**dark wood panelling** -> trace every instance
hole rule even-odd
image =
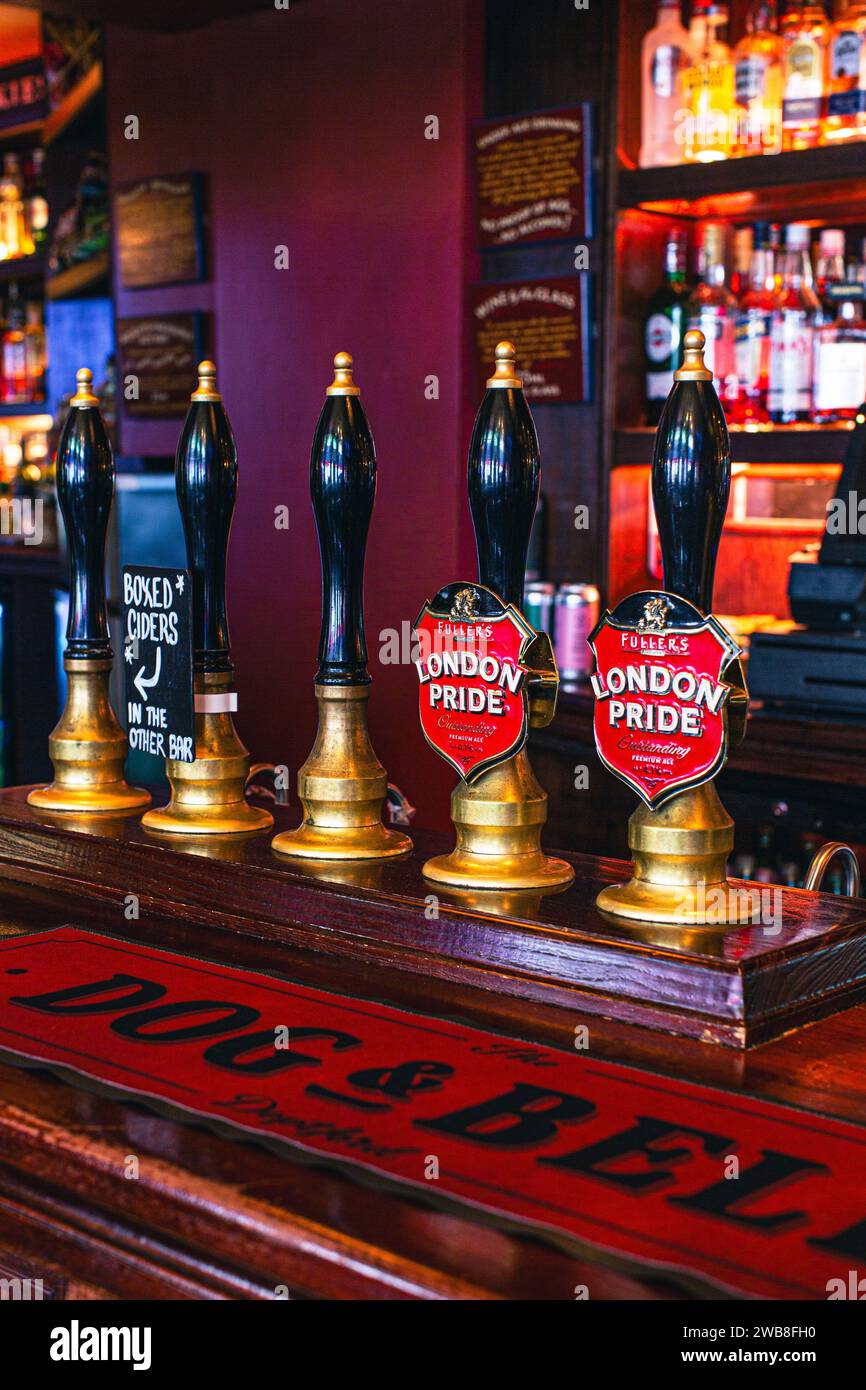
[[[589,244],[593,278],[592,403],[577,405],[532,405],[542,450],[542,488],[549,508],[547,577],[555,582],[579,580],[604,584],[608,508],[603,445],[607,375],[604,349],[610,257],[611,130],[607,114],[613,109],[613,36],[616,6],[598,3],[578,11],[571,0],[487,0],[485,115],[490,118],[588,100],[596,104],[596,236]],[[490,251],[483,256],[483,277],[489,280],[574,274],[574,242]],[[575,530],[574,507],[583,504],[590,508],[590,529]]]

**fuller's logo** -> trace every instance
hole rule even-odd
[[[739,649],[717,621],[678,596],[661,593],[640,593],[626,599],[612,612],[605,613],[589,640],[597,663],[592,683],[596,698],[594,729],[597,749],[602,762],[641,797],[650,808],[657,808],[678,792],[711,779],[725,762],[728,738],[728,702],[732,687],[725,679],[726,668],[740,656]]]
[[[538,636],[515,607],[505,604],[486,586],[458,582],[445,587],[422,609],[414,627],[419,641],[420,719],[427,742],[468,782],[515,754],[525,743],[529,722],[526,652]]]

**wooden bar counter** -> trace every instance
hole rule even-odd
[[[419,868],[445,837],[417,833],[412,857],[376,867],[306,871],[277,859],[265,837],[179,847],[146,834],[134,819],[85,823],[35,812],[25,804],[25,789],[0,792],[1,951],[12,949],[21,934],[72,928],[230,972],[249,971],[325,993],[348,1020],[374,1004],[420,1030],[476,1030],[473,1054],[534,1064],[539,1084],[553,1062],[583,1067],[602,1097],[633,1088],[639,1125],[676,1101],[679,1116],[606,1170],[601,1144],[590,1176],[548,1170],[561,1203],[579,1181],[578,1226],[558,1219],[550,1191],[544,1220],[516,1213],[503,1198],[517,1150],[488,1148],[484,1170],[488,1199],[471,1199],[443,1187],[406,1183],[281,1142],[267,1146],[244,1134],[88,1079],[82,1062],[69,1069],[27,1065],[4,1051],[0,1089],[0,1277],[43,1280],[46,1298],[574,1299],[579,1288],[595,1299],[750,1296],[827,1297],[813,1270],[787,1263],[773,1239],[800,1240],[804,1250],[834,1250],[842,1273],[866,1244],[866,1206],[830,1156],[860,1141],[866,1110],[866,903],[788,889],[782,895],[782,929],[757,947],[744,928],[709,939],[635,937],[603,920],[593,904],[600,886],[624,877],[625,864],[575,854],[575,886],[549,898],[433,895]],[[703,1158],[714,1149],[705,1121],[715,1115],[727,1146],[748,1150],[751,1123],[774,1126],[798,1166],[819,1176],[781,1190],[782,1172],[759,1198],[671,1205],[671,1227],[655,1222],[651,1241],[631,1207],[644,1178],[617,1194],[622,1173],[659,1167],[679,1134],[663,1192],[679,1191],[694,1156],[683,1134],[703,1134]],[[761,1283],[741,1242],[757,1228],[773,1269]],[[544,1151],[585,1143],[577,1124]],[[812,1210],[809,1181],[822,1202],[833,1187],[835,1207]],[[779,1161],[778,1145],[761,1142],[758,1162]],[[276,808],[277,830],[293,824],[297,814]],[[416,1058],[430,1058],[421,1032]]]

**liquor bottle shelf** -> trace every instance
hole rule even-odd
[[[705,164],[684,164],[653,168],[619,168],[617,182],[617,205],[622,209],[637,208],[685,218],[736,218],[744,220],[774,216],[802,215],[811,221],[829,219],[846,224],[866,219],[866,144],[860,140],[843,144],[778,154],[726,159]]]
[[[109,251],[103,251],[47,278],[45,287],[46,297],[52,300],[67,298],[91,291],[104,280],[107,284],[110,262]]]
[[[48,408],[44,400],[38,401],[16,402],[5,403],[0,400],[0,423],[9,418],[30,417],[42,416],[48,414]]]
[[[822,426],[772,426],[750,429],[733,427],[730,431],[732,458],[734,463],[775,464],[833,464],[841,462],[850,436],[850,427],[846,425],[826,425]],[[655,429],[647,426],[615,430],[613,467],[651,465]]]

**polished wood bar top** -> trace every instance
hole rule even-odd
[[[36,815],[15,788],[0,794],[1,934],[72,925],[222,963],[269,972],[326,990],[481,1027],[499,1036],[572,1051],[576,1028],[586,1026],[591,1056],[652,1074],[791,1106],[790,1124],[808,1126],[808,1112],[863,1124],[866,1119],[866,1005],[846,1007],[756,1046],[731,1045],[736,1023],[684,1037],[672,1031],[691,1005],[703,1024],[710,1015],[704,977],[725,982],[711,997],[718,1012],[754,970],[760,1021],[771,1017],[777,1000],[761,999],[761,985],[781,959],[786,973],[807,966],[815,939],[832,938],[821,981],[840,951],[852,954],[866,929],[866,902],[785,890],[781,931],[765,950],[736,931],[717,936],[707,951],[690,941],[637,941],[600,917],[593,904],[599,887],[624,876],[625,864],[572,854],[577,883],[568,891],[533,903],[460,901],[456,894],[434,898],[419,872],[428,853],[441,851],[448,838],[419,832],[413,857],[375,869],[310,873],[276,859],[266,837],[212,846],[157,842],[134,821],[83,825]],[[342,1173],[297,1163],[53,1077],[2,1065],[0,1080],[0,1263],[35,1268],[64,1297],[269,1297],[283,1284],[296,1296],[351,1298],[573,1298],[576,1284],[590,1283],[593,1298],[679,1297],[683,1291],[655,1268],[587,1259],[522,1234],[492,1227],[472,1214],[437,1210],[411,1197],[357,1183]],[[128,1182],[123,1165],[128,1154],[140,1156],[140,1177]],[[611,991],[610,976],[632,978],[629,997]],[[277,830],[294,823],[297,814],[277,807]],[[654,996],[665,982],[679,997],[659,1005]],[[593,957],[600,962],[594,987],[584,973]]]
[[[289,969],[295,957],[323,957],[333,970],[383,972],[397,976],[447,979],[468,991],[513,996],[526,1004],[543,1002],[738,1047],[751,1045],[866,997],[866,903],[767,887],[759,921],[737,930],[632,924],[600,913],[594,904],[601,887],[628,878],[628,867],[620,861],[570,854],[577,881],[567,889],[545,893],[447,890],[422,878],[425,860],[450,846],[447,836],[416,832],[414,853],[399,860],[328,865],[285,860],[273,852],[268,835],[245,838],[158,836],[146,832],[136,818],[82,817],[47,813],[28,806],[23,788],[0,792],[0,865],[6,878],[67,891],[73,880],[80,900],[121,910],[130,893],[138,899],[141,923],[152,913],[193,925],[195,932],[226,932],[263,945],[258,959]],[[277,807],[277,832],[297,820],[297,812]],[[145,931],[133,921],[131,935]]]

